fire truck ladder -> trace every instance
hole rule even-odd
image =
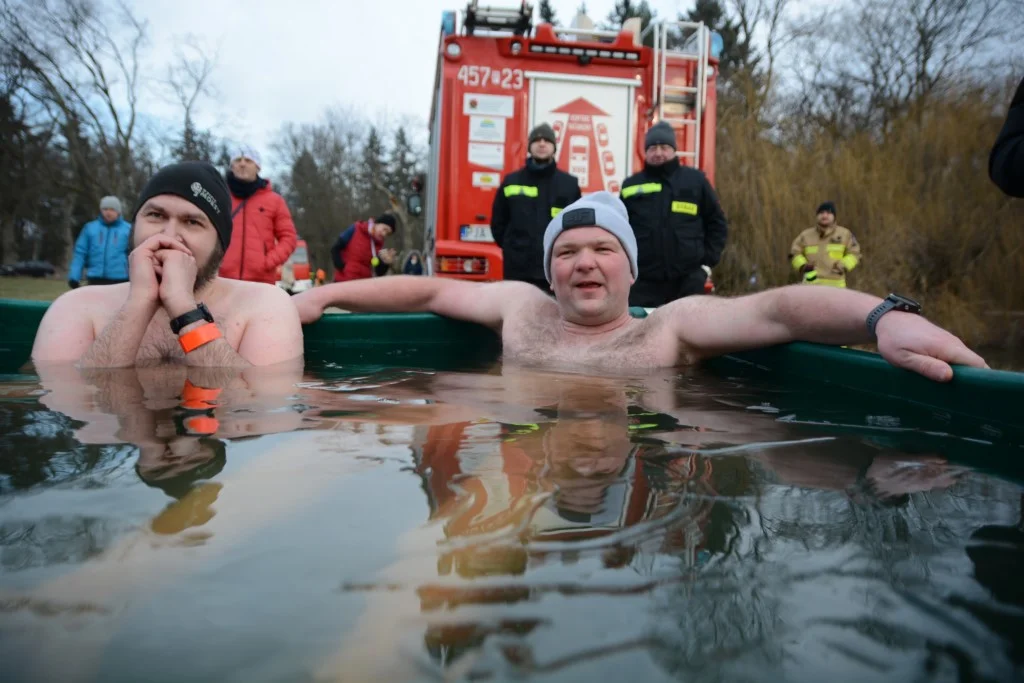
[[[466,35],[473,35],[475,31],[479,29],[487,31],[504,32],[511,32],[515,35],[524,35],[529,32],[532,26],[533,6],[523,0],[518,8],[480,6],[478,0],[471,0],[468,4],[463,20],[463,25]]]
[[[677,151],[677,156],[693,167],[699,166],[702,125],[702,117],[706,102],[710,32],[703,22],[686,22],[665,20],[651,23],[647,30],[654,33],[654,52],[653,97],[658,120],[667,122],[678,131],[687,126],[694,126],[694,146],[692,150]],[[667,82],[670,55],[674,62],[685,61],[695,61],[695,81],[685,86]],[[666,105],[680,105],[692,112],[691,116],[666,115]]]

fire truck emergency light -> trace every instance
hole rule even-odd
[[[489,264],[485,258],[469,257],[465,258],[461,257],[440,257],[438,265],[441,273],[458,273],[484,275],[488,273],[489,269]]]

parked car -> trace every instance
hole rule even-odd
[[[0,267],[0,275],[5,276],[21,276],[42,277],[56,274],[56,270],[54,266],[47,261],[35,260],[21,261]]]

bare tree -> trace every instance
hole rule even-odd
[[[184,114],[180,138],[175,141],[172,153],[179,160],[199,160],[214,161],[215,155],[213,135],[208,131],[201,131],[195,123],[196,108],[201,97],[214,97],[216,93],[210,81],[218,63],[218,51],[206,45],[194,35],[187,35],[178,43],[173,64],[167,65],[166,85]]]
[[[119,2],[115,16],[107,17],[103,6],[89,0],[47,0],[32,2],[0,0],[0,44],[16,56],[26,75],[24,92],[43,107],[51,119],[64,129],[68,152],[76,167],[78,188],[92,195],[114,192],[122,196],[132,196],[138,183],[133,150],[136,141],[140,90],[141,53],[146,43],[146,24],[134,16],[125,4]],[[90,150],[84,143],[88,143],[97,154],[90,155]],[[124,32],[114,34],[118,23]]]
[[[32,120],[36,125],[52,129],[54,149],[66,159],[66,166],[49,174],[48,182],[60,192],[65,236],[60,240],[69,251],[73,242],[72,228],[95,210],[97,200],[107,193],[131,200],[150,171],[145,146],[139,142],[138,113],[143,78],[141,58],[146,44],[147,26],[121,1],[112,9],[94,0],[0,0],[0,49],[16,65],[20,77],[17,96],[34,107]]]
[[[970,69],[987,49],[1018,33],[1024,22],[1020,0],[854,0],[830,19],[819,20],[826,34],[842,37],[824,44],[818,36],[810,39],[817,44],[810,48],[817,56],[816,77],[806,83],[815,92],[804,97],[811,116],[820,119],[836,119],[833,107],[853,105],[856,110],[843,116],[859,130],[872,130],[884,135],[893,120],[914,107],[920,116],[934,94]]]

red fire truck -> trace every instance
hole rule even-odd
[[[624,178],[643,167],[643,137],[650,126],[662,119],[675,127],[680,161],[699,168],[714,182],[717,60],[710,55],[711,34],[703,24],[665,21],[651,24],[641,36],[638,20],[629,20],[620,32],[581,27],[559,29],[547,23],[532,27],[533,8],[525,2],[513,9],[481,7],[473,0],[464,12],[443,13],[430,122],[430,151],[425,189],[425,258],[428,274],[480,281],[502,279],[502,255],[490,234],[491,205],[503,175],[525,164],[530,128],[547,121],[557,133],[557,166],[578,177],[583,193],[605,190],[617,193]],[[648,33],[652,35],[653,47],[643,46]]]

